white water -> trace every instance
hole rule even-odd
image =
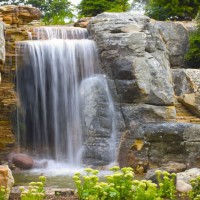
[[[145,4],[142,0],[138,1],[133,0],[131,7],[131,9],[132,10],[128,11],[135,14],[144,15],[145,11]]]
[[[35,37],[35,39],[39,40],[46,39],[81,39],[85,39],[89,36],[88,35],[87,29],[79,28],[70,27],[54,26],[50,27],[46,26],[47,27],[43,26],[45,27],[37,27],[33,29]]]
[[[17,70],[17,85],[21,108],[21,114],[17,113],[19,121],[18,126],[19,135],[18,139],[21,146],[31,150],[32,154],[39,159],[52,159],[56,161],[55,168],[66,168],[66,162],[69,169],[80,166],[82,162],[82,153],[83,149],[82,140],[82,129],[80,111],[80,85],[82,81],[98,73],[98,58],[94,41],[86,39],[88,35],[85,29],[62,27],[42,27],[34,29],[33,38],[46,40],[25,41],[17,43],[17,54],[20,55],[17,60],[18,69]],[[110,146],[111,162],[115,160],[116,142],[115,114],[114,108],[106,79],[99,79],[98,82],[105,88],[107,97],[109,104],[109,112],[112,119],[112,134],[109,142]],[[53,168],[52,161],[49,161],[51,167]],[[20,118],[24,118],[22,122]]]

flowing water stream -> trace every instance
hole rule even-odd
[[[109,105],[109,116],[111,116],[112,130],[110,137],[109,145],[111,157],[110,162],[115,161],[116,141],[116,132],[115,111],[114,107],[107,83],[106,78],[102,79],[98,79],[99,67],[97,52],[94,41],[87,39],[88,34],[86,29],[67,27],[68,28],[58,27],[40,27],[34,29],[33,33],[29,37],[36,40],[17,42],[17,88],[20,105],[18,111],[18,141],[21,146],[30,150],[35,157],[39,159],[52,159],[59,163],[66,163],[70,166],[79,166],[83,163],[82,156],[84,150],[81,114],[80,86],[83,81],[87,79],[95,80],[105,88],[107,98]]]

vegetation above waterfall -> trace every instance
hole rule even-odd
[[[82,0],[78,7],[79,11],[79,16],[94,16],[101,13],[106,11],[109,12],[122,12],[127,11],[130,6],[129,1],[127,0]]]
[[[194,19],[197,14],[199,9],[200,9],[200,1],[198,0],[150,0],[147,4],[146,9],[146,13],[148,16],[157,20],[166,20],[170,19],[175,20],[189,20]]]

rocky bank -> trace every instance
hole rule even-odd
[[[119,156],[118,161],[121,166],[131,165],[132,167],[146,170],[147,166],[158,166],[169,161],[175,161],[187,164],[187,166],[199,166],[199,151],[198,149],[200,136],[199,103],[199,69],[183,69],[187,67],[184,61],[184,56],[188,49],[188,35],[191,30],[188,25],[177,22],[164,22],[154,21],[145,16],[123,13],[118,14],[112,13],[103,13],[91,19],[88,28],[91,38],[95,40],[97,45],[103,73],[105,73],[110,81],[110,87],[113,91],[113,99],[115,99],[116,109],[122,116],[117,123],[125,126],[120,126],[118,130],[121,131],[119,142]]]

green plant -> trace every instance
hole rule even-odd
[[[192,200],[200,200],[200,176],[199,176],[195,178],[190,180],[191,186],[192,184],[192,189],[189,193],[189,195]]]
[[[9,192],[7,188],[4,186],[0,186],[0,200],[6,200],[7,198],[8,192]]]
[[[45,198],[45,194],[44,185],[46,181],[46,177],[42,176],[39,177],[40,182],[33,182],[29,183],[28,189],[23,188],[25,187],[20,187],[20,188],[21,196],[20,194],[21,200],[41,200]]]
[[[174,200],[176,196],[176,188],[175,184],[176,178],[176,174],[174,173],[171,174],[166,171],[162,171],[158,170],[154,173],[156,173],[158,184],[159,186],[158,193],[161,198],[166,198],[172,200]]]
[[[200,68],[200,17],[198,17],[197,20],[197,29],[194,31],[190,33],[189,38],[189,49],[186,55],[185,54],[185,58],[187,66],[187,67],[194,68]]]
[[[129,1],[127,0],[82,0],[78,6],[79,12],[79,17],[88,16],[96,16],[96,15],[106,11],[107,12],[122,12],[127,11],[130,6]]]
[[[197,14],[200,7],[200,1],[198,0],[149,0],[149,2],[147,3],[145,11],[148,16],[157,20],[166,20],[170,19],[175,20],[189,20],[194,19]]]
[[[174,200],[176,191],[175,188],[175,180],[176,174],[170,174],[167,172],[156,171],[159,185],[155,184],[148,180],[143,180],[139,181],[133,179],[134,177],[133,169],[129,167],[122,168],[121,171],[118,166],[115,166],[109,169],[112,171],[112,174],[107,175],[103,178],[105,178],[106,182],[99,182],[98,171],[90,168],[85,168],[85,175],[81,175],[80,173],[76,173],[73,177],[75,184],[77,188],[77,194],[80,200],[162,200],[165,198],[169,199]]]

